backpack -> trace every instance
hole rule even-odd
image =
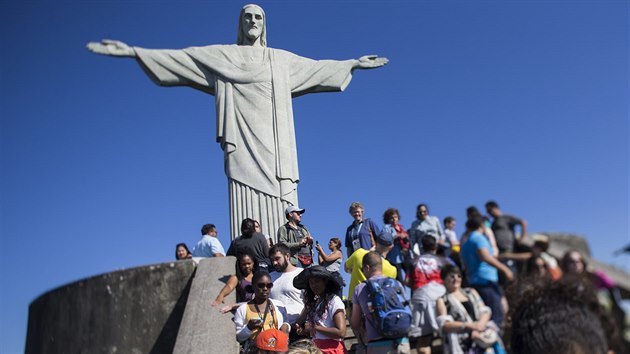
[[[397,280],[390,278],[379,278],[377,279],[369,279],[365,281],[368,294],[368,310],[372,315],[371,322],[381,336],[387,338],[396,338],[407,337],[412,321],[412,316],[409,304],[404,288]]]

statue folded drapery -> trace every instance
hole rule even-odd
[[[278,227],[285,222],[284,209],[288,204],[297,205],[297,185],[299,177],[291,98],[311,92],[334,91],[343,90],[351,80],[354,61],[312,60],[282,50],[265,48],[262,62],[247,62],[239,45],[215,45],[203,47],[194,47],[181,50],[151,50],[134,47],[138,61],[153,80],[161,86],[190,86],[216,96],[217,128],[217,140],[225,154],[225,170],[229,183],[231,213],[239,214],[231,218],[231,231],[237,230],[243,218],[250,217],[270,226],[269,233],[274,234]]]
[[[189,86],[216,96],[217,128],[217,140],[224,152],[230,203],[230,228],[232,240],[240,234],[239,226],[244,217],[260,221],[264,233],[275,236],[277,230],[285,221],[284,208],[289,205],[297,205],[298,166],[292,107],[292,98],[308,93],[343,90],[351,80],[353,69],[368,69],[383,66],[388,62],[386,58],[367,56],[356,59],[341,61],[308,59],[283,50],[268,48],[266,44],[266,27],[264,11],[259,6],[250,4],[243,7],[240,16],[237,45],[215,45],[174,50],[155,50],[128,46],[122,42],[109,40],[88,43],[88,49],[100,54],[136,58],[148,75],[158,84],[164,86]]]

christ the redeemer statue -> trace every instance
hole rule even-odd
[[[217,124],[217,140],[224,152],[225,168],[229,186],[230,226],[232,239],[240,235],[240,223],[245,217],[260,221],[264,232],[273,235],[285,221],[284,210],[287,205],[297,205],[297,186],[299,178],[292,106],[292,98],[309,93],[344,90],[351,80],[353,69],[368,69],[383,66],[389,61],[385,58],[369,56],[343,61],[308,59],[283,50],[268,48],[266,44],[266,20],[264,10],[255,4],[243,6],[240,16],[237,45],[214,45],[173,50],[153,50],[129,46],[119,41],[106,40],[88,43],[88,48],[95,53],[114,56],[135,58],[153,81],[162,86],[189,86],[216,96]]]

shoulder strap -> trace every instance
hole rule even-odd
[[[279,324],[277,322],[277,318],[275,315],[275,306],[271,300],[272,299],[268,299],[268,301],[269,311],[272,317],[272,320],[271,325],[275,327],[274,328],[278,329],[279,328]]]
[[[296,235],[295,234],[295,230],[288,226],[288,223],[286,223],[281,226],[284,227],[286,231],[288,242],[292,243],[296,243],[297,241]]]
[[[274,312],[273,305],[271,301],[271,299],[267,299],[267,303],[266,305],[264,314],[262,319],[262,323],[263,327],[264,327],[267,315],[271,312],[272,320],[272,325],[276,327],[278,326],[275,322],[275,317],[273,313]],[[258,313],[260,313],[260,311],[256,303],[254,303],[254,305]]]
[[[370,293],[379,291],[381,288],[381,280],[388,279],[386,278],[378,278],[380,279],[376,279],[370,280],[371,279],[366,279],[366,285],[368,288],[368,290]]]
[[[451,314],[450,313],[451,304],[449,298],[448,293],[446,293],[441,297],[444,302],[444,304],[446,308],[447,312],[447,314]]]
[[[475,320],[479,319],[480,314],[479,312],[479,308],[478,306],[480,301],[483,303],[479,296],[474,292],[472,288],[463,288],[464,292],[470,304],[472,304],[473,312],[475,319]],[[470,316],[471,318],[474,316]]]
[[[368,218],[364,219],[364,221],[367,225],[370,236],[372,247],[375,247],[376,245],[375,237],[371,226],[371,220]]]

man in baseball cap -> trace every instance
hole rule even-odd
[[[285,215],[288,221],[278,229],[277,234],[278,243],[283,243],[289,247],[291,254],[290,262],[295,266],[303,268],[310,266],[313,262],[313,254],[312,249],[313,239],[307,228],[301,224],[301,216],[306,210],[293,205],[285,208]]]
[[[296,206],[292,205],[285,209],[285,215],[287,215],[293,212],[297,212],[300,214],[301,214],[305,213],[305,209],[302,209]]]

